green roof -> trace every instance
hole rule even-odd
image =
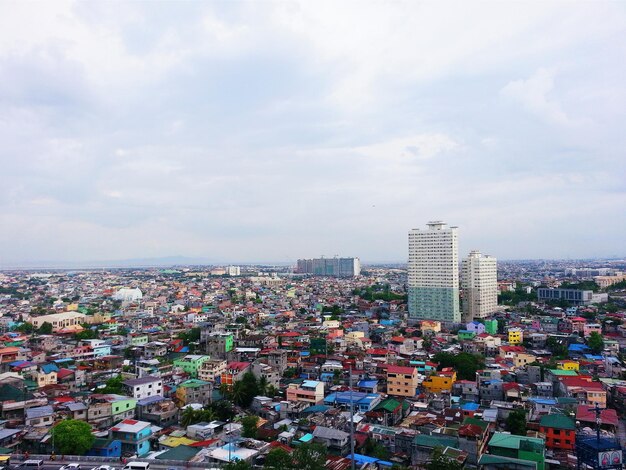
[[[478,464],[481,465],[494,464],[505,465],[509,464],[512,468],[512,465],[525,466],[531,469],[537,469],[537,463],[533,461],[504,457],[490,454],[483,454],[480,458]],[[502,468],[508,468],[503,466]]]
[[[171,460],[188,461],[192,459],[201,449],[200,447],[193,447],[185,445],[179,445],[179,446],[172,448],[154,458],[161,460]]]
[[[557,376],[577,376],[579,375],[577,371],[571,370],[551,369],[548,370],[554,375]]]
[[[484,430],[488,428],[489,424],[489,423],[480,419],[472,417],[466,417],[463,422],[462,424],[465,425],[469,424],[478,426],[482,429]]]
[[[489,442],[489,447],[496,447],[514,449],[519,450],[525,443],[537,445],[543,448],[544,444],[544,440],[540,438],[535,438],[510,434],[502,432],[495,432]]]
[[[387,398],[378,404],[374,409],[374,411],[383,410],[387,411],[392,412],[399,406],[400,406],[400,402],[392,398]]]
[[[420,446],[433,448],[438,447],[454,447],[458,445],[458,439],[453,437],[447,436],[428,435],[424,434],[420,434],[415,436],[413,443]]]
[[[210,382],[205,381],[197,379],[190,379],[180,384],[179,383],[179,387],[188,388],[195,388],[209,384]]]
[[[575,423],[573,419],[567,416],[560,414],[549,414],[541,417],[540,421],[540,425],[544,427],[548,427],[557,429],[572,430],[576,429]]]

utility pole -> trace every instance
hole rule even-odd
[[[354,447],[355,449],[354,436],[354,417],[353,402],[352,379],[352,365],[350,365],[349,371],[350,403],[350,437],[351,459],[351,469],[355,470]]]

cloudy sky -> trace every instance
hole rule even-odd
[[[503,259],[626,256],[626,5],[622,2],[420,2],[310,1],[296,2],[0,2],[0,265],[45,260],[78,261],[157,257],[178,255],[224,261],[286,261],[321,255],[360,256],[363,261],[406,261],[408,230],[435,218],[460,227],[461,255],[475,248]]]

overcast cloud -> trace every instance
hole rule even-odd
[[[626,60],[626,8],[623,2],[364,2],[312,1],[298,2],[0,2],[0,265],[39,260],[81,261],[182,255],[224,261],[287,261],[319,255],[359,256],[364,262],[407,260],[407,231],[436,218],[460,227],[461,255],[474,248],[501,258],[576,258],[626,255]]]

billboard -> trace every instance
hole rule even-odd
[[[598,457],[599,468],[608,468],[615,467],[622,468],[622,450],[608,450],[606,451],[599,452]]]

